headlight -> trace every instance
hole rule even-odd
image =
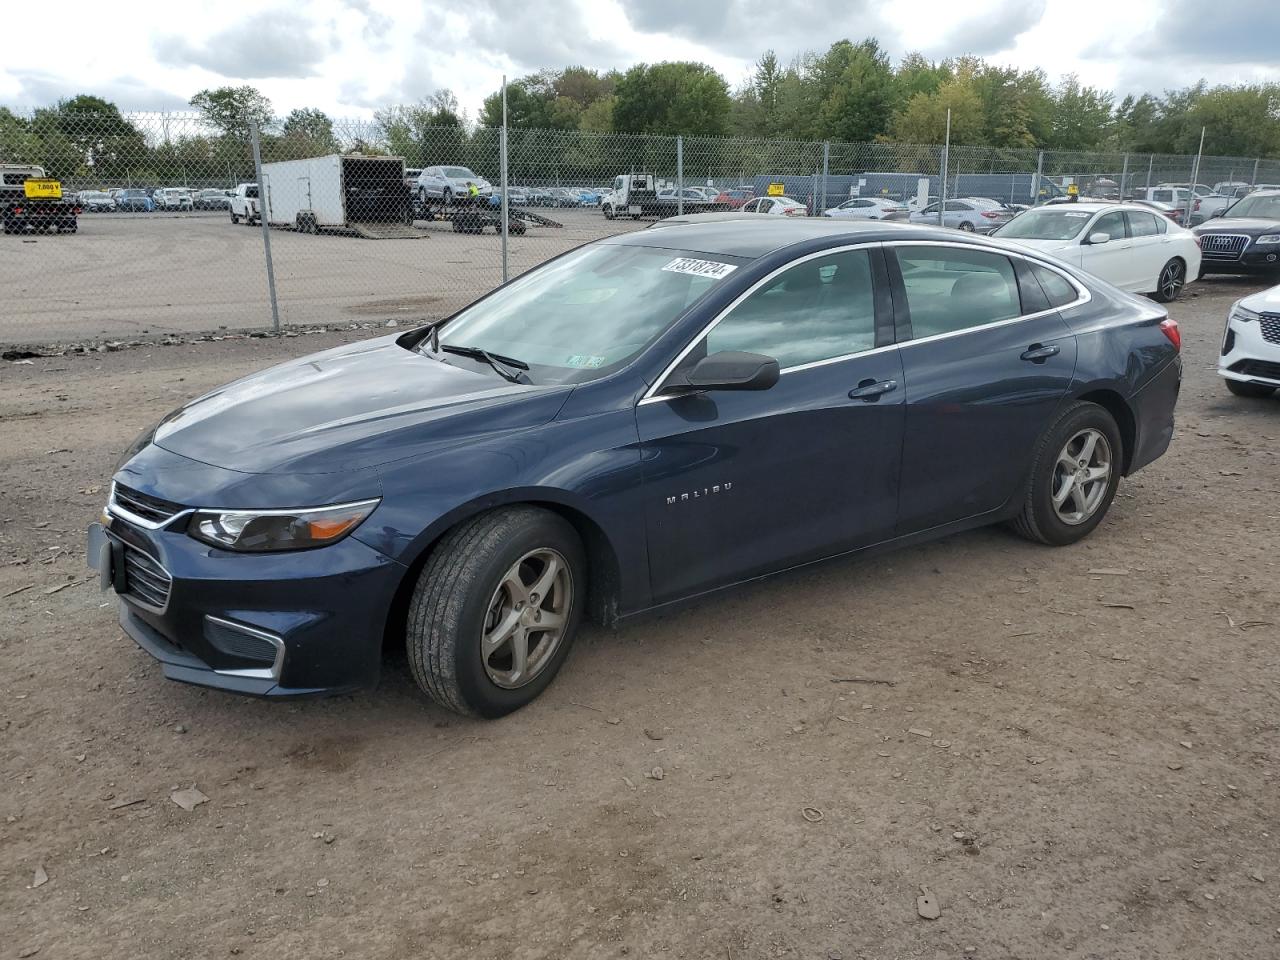
[[[1231,306],[1229,313],[1229,319],[1238,320],[1244,322],[1258,321],[1260,317],[1258,313],[1241,306],[1239,300]]]
[[[1280,234],[1270,234],[1266,235],[1262,235],[1256,238],[1255,243],[1259,245],[1269,245],[1280,244]]]
[[[379,498],[325,507],[274,510],[198,510],[191,517],[187,532],[194,538],[217,547],[243,552],[263,552],[307,549],[334,543],[352,532],[378,506]]]

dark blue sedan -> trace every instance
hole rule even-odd
[[[1002,521],[1032,541],[1061,546],[1084,538],[1104,519],[1120,481],[1167,450],[1181,375],[1178,328],[1163,309],[1027,249],[932,228],[715,215],[713,222],[666,225],[585,245],[523,275],[437,325],[316,354],[231,383],[180,408],[138,439],[115,474],[108,509],[90,531],[90,559],[120,598],[120,623],[173,679],[257,695],[284,696],[350,691],[376,683],[384,641],[406,644],[413,675],[428,694],[455,711],[490,717],[513,711],[540,694],[563,664],[583,616],[610,623],[823,558],[902,545]]]

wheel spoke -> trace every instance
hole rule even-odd
[[[1078,460],[1082,461],[1087,464],[1092,460],[1093,454],[1096,446],[1098,435],[1095,431],[1090,430],[1085,436],[1084,442],[1079,455]]]
[[[512,681],[517,682],[523,680],[528,658],[528,632],[524,629],[519,629],[514,632],[511,638],[511,653],[512,657],[511,674]]]
[[[1089,468],[1086,473],[1085,482],[1092,482],[1104,479],[1108,477],[1110,473],[1110,467],[1106,465]]]
[[[1076,512],[1082,516],[1087,515],[1087,503],[1084,491],[1081,485],[1075,483],[1071,489],[1070,498]]]
[[[508,572],[501,585],[506,589],[513,604],[528,602],[529,598],[529,589],[520,578],[519,563]]]
[[[542,573],[528,590],[529,597],[537,595],[537,604],[543,603],[549,594],[560,571],[560,561],[553,556],[547,558],[545,567]]]
[[[565,615],[558,613],[546,612],[542,612],[541,616],[530,628],[531,631],[550,631],[557,630],[563,627],[566,621]]]
[[[1053,493],[1052,498],[1055,507],[1060,507],[1075,488],[1076,486],[1075,478],[1073,474],[1069,474],[1064,477],[1064,483],[1058,490]]]
[[[1058,466],[1069,474],[1074,473],[1078,466],[1076,459],[1071,456],[1065,449],[1060,455],[1058,461]]]
[[[520,612],[513,609],[507,615],[501,623],[492,631],[485,636],[482,642],[482,653],[486,659],[510,639],[519,626],[520,622]]]

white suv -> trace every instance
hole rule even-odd
[[[1280,285],[1236,301],[1230,308],[1219,361],[1219,374],[1225,378],[1229,390],[1237,396],[1255,398],[1268,397],[1280,387]]]

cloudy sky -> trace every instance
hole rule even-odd
[[[579,64],[605,69],[664,59],[692,59],[712,64],[736,87],[764,46],[772,46],[785,61],[805,49],[822,49],[838,38],[876,36],[895,57],[914,49],[936,58],[969,53],[1021,68],[1043,67],[1053,79],[1073,71],[1086,83],[1126,92],[1182,87],[1202,76],[1216,84],[1280,79],[1275,41],[1280,35],[1280,0],[1237,0],[1216,6],[1200,0],[785,0],[250,0],[119,0],[105,8],[98,0],[65,0],[57,6],[57,44],[9,43],[0,61],[0,104],[27,110],[82,91],[106,96],[125,110],[182,110],[192,93],[206,87],[249,82],[264,91],[280,110],[318,105],[336,117],[365,116],[379,106],[418,99],[440,87],[452,88],[472,117],[504,73],[514,77],[545,67]]]

